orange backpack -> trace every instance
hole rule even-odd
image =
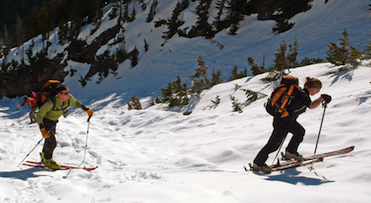
[[[55,100],[55,96],[57,93],[57,88],[61,85],[60,81],[56,80],[48,80],[45,84],[42,89],[37,95],[37,104],[39,108],[45,103],[46,103],[48,98],[52,100],[53,102],[53,110],[54,108]]]
[[[277,117],[283,118],[289,116],[289,112],[287,111],[287,107],[289,106],[291,102],[294,97],[292,94],[295,89],[295,88],[299,90],[301,89],[298,84],[299,84],[298,79],[290,75],[284,75],[278,87],[275,88],[271,95],[268,99],[268,101],[265,105],[266,111],[271,115]]]

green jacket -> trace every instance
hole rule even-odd
[[[41,129],[44,126],[43,119],[46,118],[53,121],[57,121],[63,114],[69,105],[72,105],[83,110],[88,110],[81,102],[76,99],[70,94],[69,99],[63,103],[61,101],[57,94],[55,97],[55,101],[54,110],[53,107],[53,101],[49,98],[46,103],[41,106],[37,114],[37,122]]]

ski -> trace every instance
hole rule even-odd
[[[80,167],[65,165],[60,165],[60,168],[56,169],[51,169],[51,168],[46,166],[41,163],[43,162],[27,161],[26,162],[26,163],[21,164],[26,166],[33,167],[38,167],[53,171],[58,170],[65,170],[78,169],[82,169],[87,171],[91,171],[96,169],[99,166],[93,167]]]
[[[298,167],[310,165],[313,163],[320,162],[322,162],[324,158],[322,157],[318,157],[320,158],[315,158],[313,161],[313,159],[301,161],[297,161],[290,164],[280,165],[282,166],[277,166],[273,168],[272,167],[272,172],[275,171],[279,171],[288,169]]]
[[[326,157],[338,155],[345,154],[350,152],[354,150],[355,147],[353,146],[349,146],[351,147],[347,147],[342,149],[329,152],[318,154],[317,154],[313,156],[304,157],[303,159],[304,161],[309,160],[310,160],[322,157]],[[286,160],[284,158],[283,152],[281,152],[282,157],[283,156],[282,160]],[[289,159],[288,161],[290,161]]]
[[[354,150],[355,147],[354,146],[350,146],[339,150],[336,150],[319,154],[314,155],[316,156],[312,156],[304,157],[301,161],[306,161],[321,158],[322,158],[339,155],[348,153]],[[281,159],[285,161],[285,162],[277,164],[274,164],[269,167],[273,168],[288,165],[293,163],[300,162],[300,161],[291,159],[287,160],[286,160],[283,158]],[[283,153],[282,156],[284,157]]]
[[[320,162],[322,162],[324,158],[322,157],[314,159],[303,161],[298,161],[296,160],[288,163],[284,163],[284,164],[279,166],[277,165],[272,165],[271,172],[280,171],[293,168],[310,165],[313,163]],[[253,170],[253,167],[251,163],[249,163],[249,170],[245,165],[244,167],[245,171],[251,171],[260,173],[264,174],[268,174],[270,173],[266,173],[259,170]]]
[[[296,167],[309,165],[316,162],[321,162],[326,157],[327,157],[344,154],[348,153],[354,150],[355,146],[351,146],[342,149],[323,153],[312,156],[305,157],[301,160],[284,160],[284,162],[271,165],[272,171],[278,171]],[[245,171],[253,171],[252,169],[252,165],[253,164],[249,163],[250,169],[244,166]]]

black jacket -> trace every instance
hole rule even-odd
[[[290,106],[289,104],[287,111],[288,109],[289,116],[290,118],[295,119],[301,114],[305,112],[307,107],[309,107],[312,101],[311,100],[309,95],[309,91],[305,88],[301,89],[302,90],[295,89],[293,93],[294,98],[292,100]]]

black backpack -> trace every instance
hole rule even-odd
[[[277,117],[283,118],[289,116],[287,109],[291,102],[294,97],[292,94],[296,88],[297,89],[300,90],[298,79],[290,75],[284,75],[279,85],[275,88],[268,100],[265,106],[267,112],[271,115]]]

